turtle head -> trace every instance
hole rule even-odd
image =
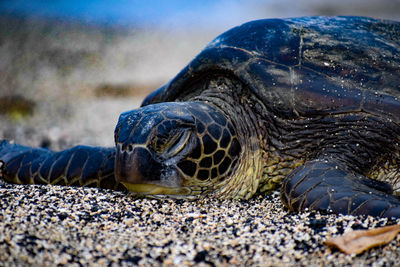
[[[241,152],[241,147],[232,124],[223,113],[210,105],[200,102],[169,102],[150,105],[121,114],[115,130],[115,141],[117,150],[115,164],[115,174],[117,181],[121,182],[130,191],[142,194],[169,195],[187,196],[203,194],[212,191],[217,184],[221,183],[230,175],[238,160]]]

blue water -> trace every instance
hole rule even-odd
[[[173,28],[177,29],[182,28],[190,29],[199,28],[218,30],[231,27],[250,20],[262,18],[288,17],[310,15],[329,15],[338,14],[375,16],[385,18],[399,19],[400,5],[395,4],[400,0],[363,0],[353,1],[350,6],[347,0],[326,1],[322,0],[307,1],[289,0],[201,0],[195,1],[183,0],[62,0],[0,0],[0,16],[6,14],[71,20],[99,24],[142,27]]]
[[[213,27],[228,26],[249,20],[252,16],[248,14],[251,10],[251,4],[256,0],[236,0],[232,1],[222,0],[203,0],[199,1],[171,0],[166,1],[158,0],[67,0],[0,0],[0,14],[9,14],[33,16],[48,18],[53,18],[82,21],[91,23],[95,23],[117,25],[124,25],[166,27]]]

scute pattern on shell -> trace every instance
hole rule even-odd
[[[308,17],[288,19],[272,19],[249,22],[234,28],[217,37],[185,68],[172,80],[166,85],[148,96],[142,105],[174,100],[190,93],[190,84],[209,71],[234,74],[274,113],[288,117],[305,116],[315,116],[319,114],[349,112],[363,110],[376,115],[383,115],[400,122],[400,106],[396,100],[400,95],[400,86],[397,81],[400,74],[400,53],[400,24],[396,22],[362,17]]]

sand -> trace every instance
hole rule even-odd
[[[386,219],[360,218],[349,216],[323,215],[313,212],[292,215],[283,209],[278,193],[245,201],[205,199],[197,201],[141,199],[123,193],[99,189],[52,186],[29,186],[11,185],[0,182],[0,262],[2,266],[54,266],[58,265],[79,266],[189,266],[197,265],[204,266],[311,266],[330,265],[334,266],[353,265],[391,266],[398,265],[398,255],[400,255],[400,237],[383,247],[373,249],[359,256],[347,255],[327,248],[324,243],[327,237],[334,236],[355,229],[362,229],[386,225],[395,223]]]

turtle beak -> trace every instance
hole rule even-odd
[[[156,183],[160,180],[162,165],[155,160],[147,149],[142,147],[136,147],[131,150],[123,150],[119,148],[117,151],[115,163],[115,177],[117,182],[127,183],[134,184],[141,184]]]
[[[148,195],[179,195],[184,196],[190,194],[190,189],[181,186],[181,177],[174,171],[167,168],[153,158],[151,152],[146,149],[145,147],[139,146],[132,149],[122,150],[122,146],[119,144],[117,151],[115,163],[115,175],[116,181],[122,183],[130,192]],[[169,175],[162,174],[164,171]]]

